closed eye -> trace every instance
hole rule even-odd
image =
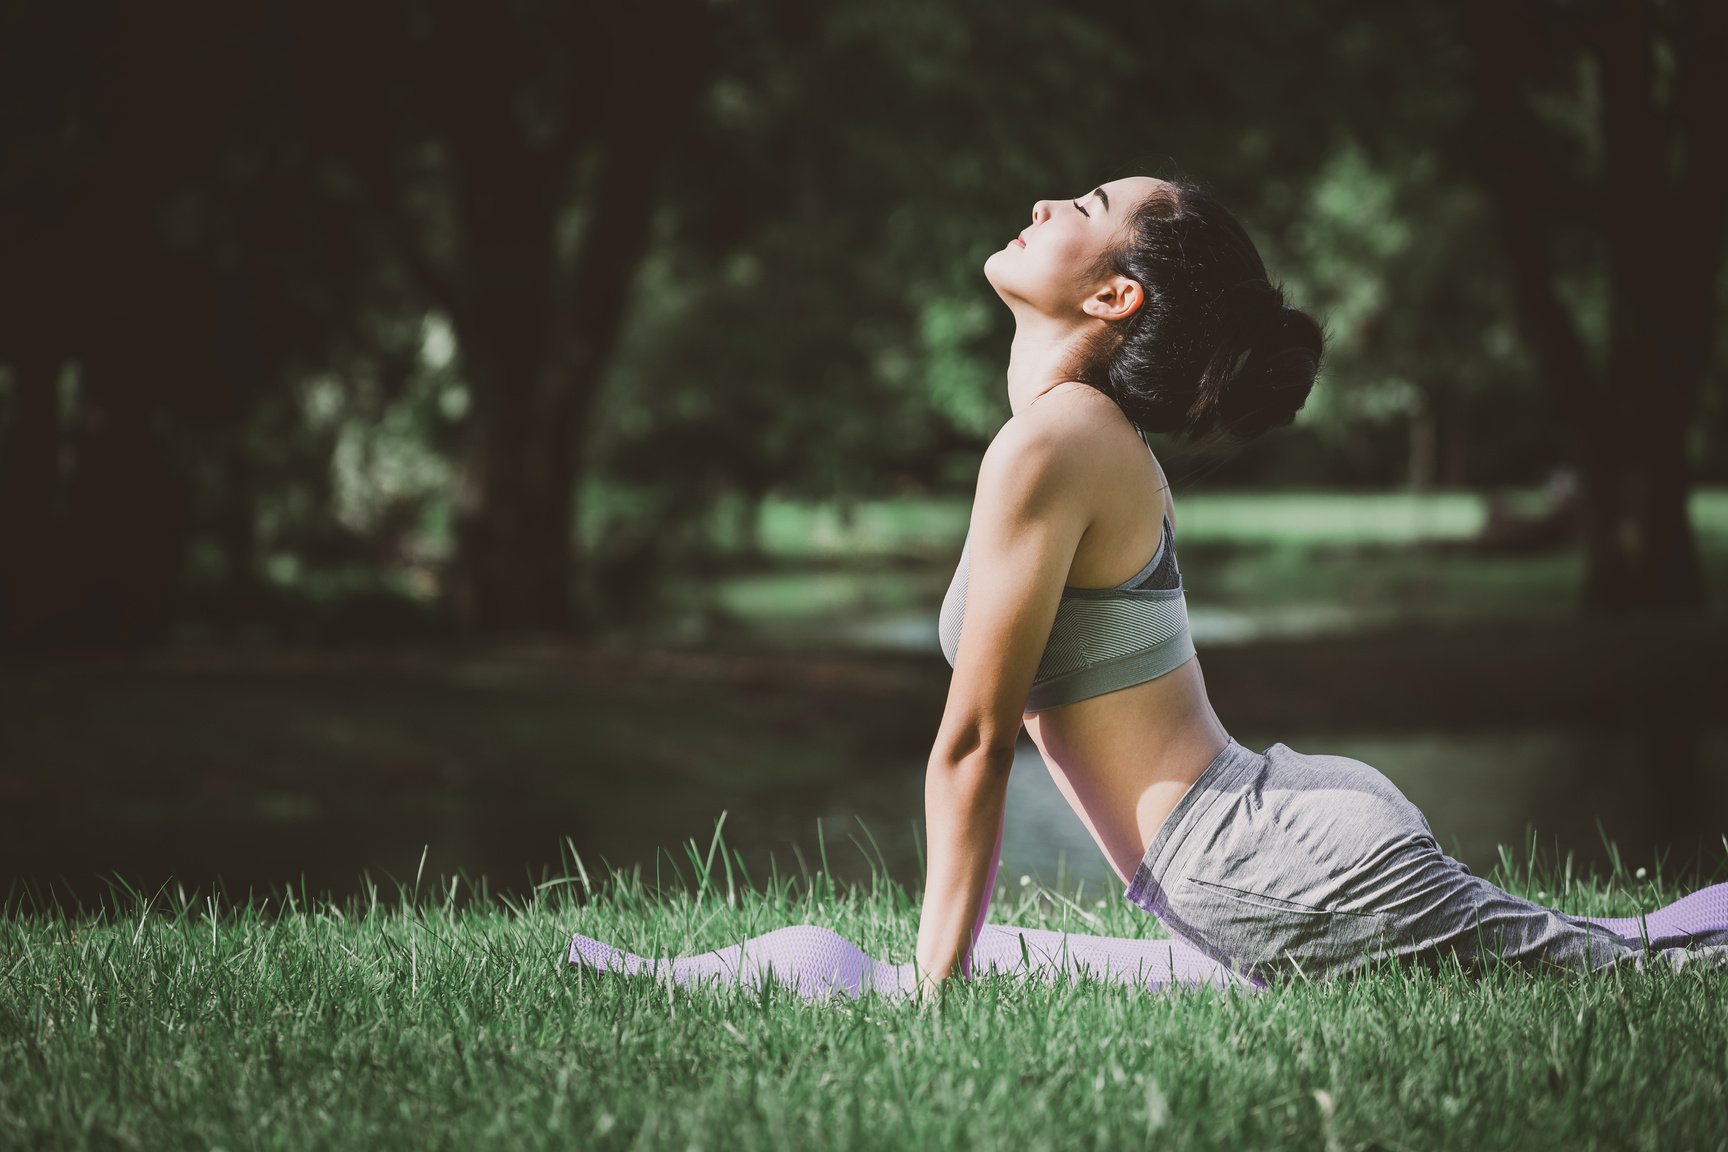
[[[1071,202],[1078,211],[1089,218],[1090,214],[1085,207],[1084,207],[1078,202]]]

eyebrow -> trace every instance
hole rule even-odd
[[[1101,186],[1094,190],[1093,195],[1098,196],[1107,212],[1109,208],[1109,202],[1108,197]]]

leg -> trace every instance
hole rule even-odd
[[[1423,815],[1381,773],[1354,758],[1300,753],[1277,743],[1260,756],[1244,761],[1239,772],[1203,810],[1195,809],[1177,848],[1160,860],[1152,908],[1175,930],[1238,971],[1323,978],[1347,973],[1378,957],[1425,961],[1453,955],[1471,970],[1502,962],[1587,971],[1640,958],[1644,945],[1607,926],[1542,907],[1494,886],[1441,852]]]
[[[1523,966],[1588,971],[1636,960],[1643,955],[1643,942],[1621,935],[1602,925],[1524,900],[1474,875],[1431,842],[1411,845],[1387,864],[1386,898],[1375,902],[1383,920],[1384,938],[1371,955],[1423,961],[1454,955],[1467,969],[1478,970],[1503,962]]]

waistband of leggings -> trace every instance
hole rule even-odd
[[[1252,751],[1230,737],[1228,743],[1194,781],[1164,821],[1143,855],[1132,881],[1125,891],[1125,898],[1141,907],[1156,912],[1148,903],[1148,893],[1161,887],[1160,881],[1170,860],[1207,810],[1221,799],[1234,795],[1246,784],[1251,774],[1264,761],[1264,754]]]

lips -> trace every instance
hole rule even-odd
[[[1010,242],[1023,248],[1027,246],[1022,236],[1017,236]]]

